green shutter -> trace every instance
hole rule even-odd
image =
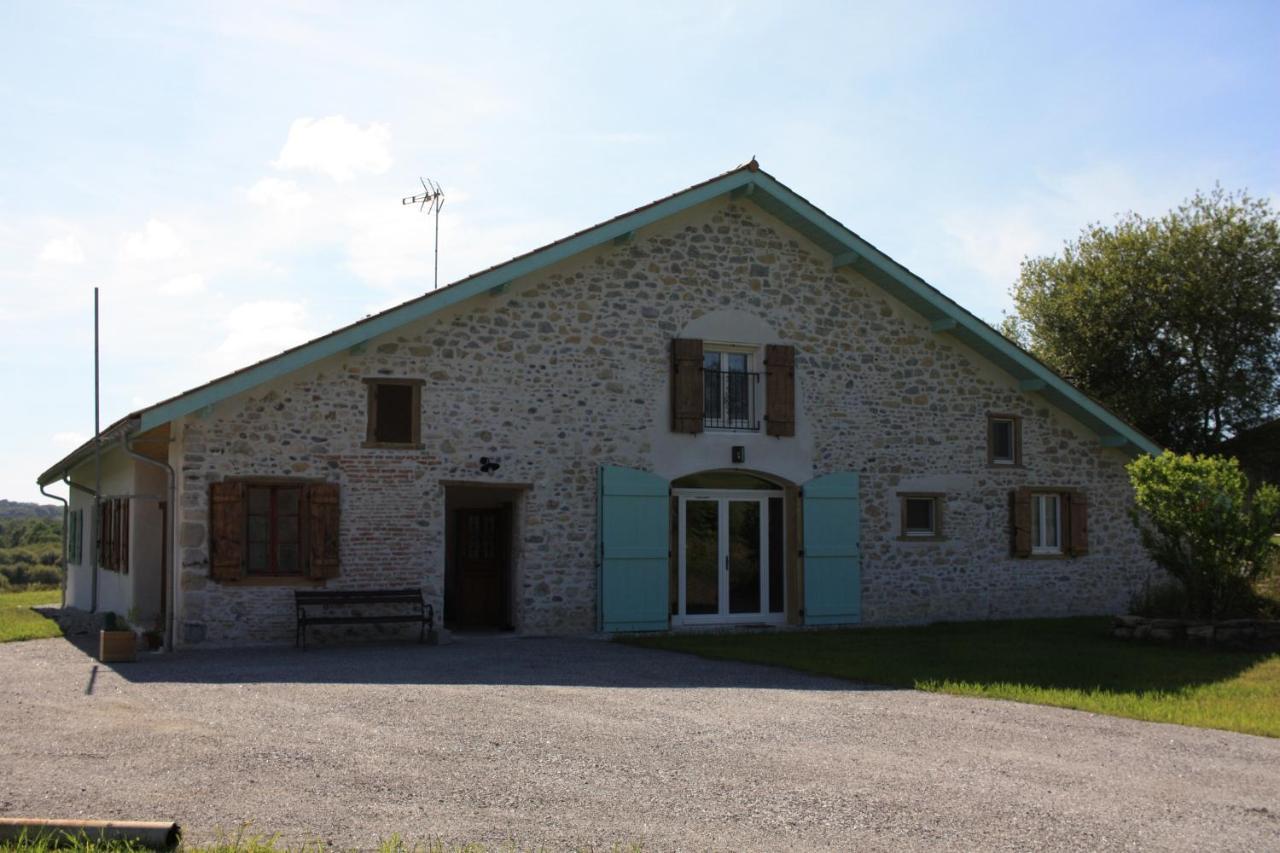
[[[645,472],[606,465],[600,469],[599,528],[600,566],[600,627],[605,632],[666,630],[669,626],[668,615],[669,484],[661,478]]]
[[[860,622],[860,519],[859,478],[856,472],[830,474],[810,481],[803,486],[803,519],[804,619],[806,625],[846,624]]]

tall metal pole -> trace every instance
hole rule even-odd
[[[91,612],[97,613],[100,551],[98,545],[102,540],[100,503],[101,487],[101,446],[100,413],[99,350],[99,288],[95,286],[94,291],[94,414],[95,436],[95,480],[92,527],[94,531],[94,546],[92,550],[92,583]]]
[[[440,211],[443,201],[439,200],[436,208],[435,231],[434,266],[434,275],[433,290],[438,288],[438,272],[439,250],[439,235]]]

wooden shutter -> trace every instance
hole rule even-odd
[[[1031,494],[1030,489],[1024,487],[1011,492],[1011,507],[1013,534],[1012,550],[1015,557],[1030,557],[1032,548],[1031,541],[1031,529],[1032,525],[1031,514]]]
[[[222,581],[239,580],[244,574],[246,509],[245,486],[243,482],[225,481],[210,484],[210,574],[213,579]]]
[[[1068,530],[1068,553],[1074,556],[1081,556],[1088,553],[1087,496],[1080,492],[1070,492],[1062,497],[1068,508],[1068,522],[1066,526]]]
[[[109,517],[107,529],[107,549],[108,553],[107,562],[107,568],[113,571],[119,571],[120,517],[120,507],[118,499],[110,499],[108,503]]]
[[[696,434],[703,432],[704,402],[703,375],[703,342],[696,339],[674,339],[672,343],[672,431],[680,433]]]
[[[122,498],[119,502],[119,528],[118,551],[118,570],[123,573],[129,573],[129,541],[130,519],[130,499]]]
[[[101,501],[98,505],[98,515],[95,533],[95,566],[105,568],[109,567],[109,557],[107,548],[109,524],[109,501]]]
[[[337,578],[339,571],[340,487],[335,483],[313,483],[306,486],[304,494],[307,516],[308,564],[310,577],[317,579]]]
[[[771,436],[788,437],[795,435],[795,406],[794,347],[787,345],[767,345],[765,349],[766,381],[766,433]]]

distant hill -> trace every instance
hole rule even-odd
[[[0,499],[0,519],[33,518],[56,519],[61,523],[62,509],[60,505],[20,502]]]

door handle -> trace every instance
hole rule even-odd
[[[726,554],[724,560],[724,570],[729,573],[730,567],[729,560],[729,556],[730,555]]]

